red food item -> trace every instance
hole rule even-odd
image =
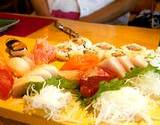
[[[116,75],[110,71],[108,70],[109,71],[104,71],[103,69],[96,67],[93,68],[88,70],[83,74],[84,79],[85,78],[96,76],[101,76],[106,78],[106,80],[110,80],[111,79],[114,77],[116,77]]]
[[[81,79],[79,82],[80,86],[80,91],[82,95],[82,96],[87,97],[93,96],[98,90],[100,81],[109,81],[109,78],[104,76],[92,76],[94,77],[89,77],[85,79]],[[84,88],[85,86],[85,90]],[[86,93],[88,92],[88,94]],[[88,91],[87,90],[88,88]]]
[[[87,86],[81,86],[80,88],[80,92],[83,97],[90,97],[95,94],[95,88],[93,86],[92,88]]]
[[[14,82],[13,77],[11,73],[8,69],[4,68],[0,68],[0,99],[4,99],[4,100],[8,98],[9,96],[9,94],[12,88],[13,82]]]
[[[100,61],[98,57],[96,55],[92,54],[83,54],[85,55],[80,55],[70,58],[69,61],[66,62],[61,69],[62,70],[77,70],[84,71],[84,72],[88,70],[89,69],[93,68],[93,67],[97,66]]]
[[[93,96],[98,90],[99,86],[99,83],[102,81],[109,81],[114,78],[115,78],[115,75],[112,75],[108,73],[103,70],[98,68],[93,68],[95,69],[92,69],[86,72],[83,76],[79,81],[80,87],[80,91],[82,95],[82,96],[87,97]]]
[[[80,86],[86,85],[85,86],[93,87],[93,86],[97,88],[98,88],[100,80],[101,81],[108,81],[112,78],[109,76],[91,76],[93,77],[84,78],[80,79],[79,82]]]
[[[33,56],[35,64],[46,64],[50,62],[54,61],[55,57],[55,48],[48,43],[47,40],[43,39],[38,39],[40,40],[37,40],[36,44],[33,50]]]

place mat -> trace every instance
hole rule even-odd
[[[14,26],[9,28],[9,29],[2,34],[5,35],[3,34],[8,35],[12,35],[19,36],[23,36],[23,37],[28,35],[38,30],[39,29],[52,23],[56,21],[53,19],[49,19],[37,17],[27,16],[22,15],[18,15],[10,13],[0,13],[0,18],[7,19],[18,19],[21,21],[16,25]]]

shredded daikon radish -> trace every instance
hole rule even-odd
[[[122,122],[129,122],[134,121],[137,116],[142,119],[146,121],[148,125],[151,125],[152,123],[150,118],[148,114],[148,101],[146,97],[142,95],[138,89],[131,87],[125,87],[121,89],[116,91],[108,91],[102,94],[101,97],[98,98],[95,104],[93,104],[93,107],[96,112],[97,117],[96,120],[96,124],[94,125],[98,125],[102,122],[105,122],[112,125],[115,124],[119,125]]]
[[[72,96],[70,92],[66,92],[54,86],[45,86],[45,87],[41,89],[40,93],[35,95],[36,96],[24,96],[24,100],[25,99],[27,104],[28,104],[34,109],[42,109],[47,112],[47,117],[48,119],[59,120],[60,116],[60,113],[62,109],[64,109],[71,100],[72,98]]]
[[[133,80],[132,84],[140,89],[144,95],[153,96],[159,97],[160,95],[160,76],[159,74],[152,71],[151,71],[149,72],[148,72],[142,76],[140,76],[137,78]]]
[[[156,57],[150,61],[150,63],[152,66],[158,68],[156,69],[160,69],[160,57]]]
[[[158,47],[155,52],[156,52],[156,54],[160,56],[160,47]]]

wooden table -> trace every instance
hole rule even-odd
[[[143,45],[149,48],[156,48],[158,45],[160,41],[160,29],[151,29],[134,27],[122,26],[116,26],[104,24],[95,24],[69,20],[59,19],[59,22],[69,27],[80,34],[81,35],[90,39],[94,42],[98,42],[105,41],[110,42],[116,45],[117,46],[124,45],[122,44],[137,43]],[[58,42],[64,41],[70,38],[69,37],[69,36],[55,28],[54,24],[50,24],[52,25],[47,26],[28,36],[28,37],[37,39],[38,38],[47,36],[49,41]]]
[[[58,19],[61,23],[69,27],[79,33],[83,36],[88,38],[92,40],[94,42],[106,41],[111,42],[116,45],[119,46],[125,44],[133,43],[134,42],[145,46],[149,48],[156,48],[158,45],[160,41],[160,30],[158,29],[149,29],[132,27],[124,26],[115,26],[103,24],[94,24],[82,22],[68,20]],[[36,39],[39,38],[45,37],[47,36],[49,41],[52,41],[57,43],[69,39],[69,36],[55,28],[53,23],[50,25],[45,27],[29,35],[28,37]],[[13,120],[8,120],[1,118],[0,119],[0,125],[21,125],[21,123],[15,122],[11,121]]]

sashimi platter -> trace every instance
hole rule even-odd
[[[8,105],[15,100],[22,100],[21,109],[17,109],[20,105],[15,101],[16,109],[13,107],[14,112],[21,112],[22,115],[43,119],[46,121],[50,121],[54,124],[69,125],[148,125],[160,125],[160,47],[153,50],[138,44],[134,43],[129,44],[118,47],[117,46],[107,42],[98,42],[94,43],[86,37],[79,37],[53,44],[47,41],[47,38],[41,38],[30,42],[25,38],[9,36],[2,39],[0,45],[1,45],[0,68],[0,109],[5,109],[4,107]],[[1,110],[0,114],[4,114]]]

